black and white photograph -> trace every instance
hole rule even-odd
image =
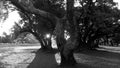
[[[120,68],[120,0],[0,0],[0,68]]]

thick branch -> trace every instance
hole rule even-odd
[[[12,2],[11,3],[21,10],[25,12],[27,12],[33,14],[40,15],[40,16],[50,20],[53,22],[57,21],[55,20],[59,18],[54,15],[54,14],[41,10],[36,8],[31,0],[8,0]]]

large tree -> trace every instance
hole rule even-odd
[[[68,0],[67,3],[67,7],[68,5],[66,12],[65,10],[61,5],[64,5],[62,4],[62,0],[59,1],[59,0],[55,2],[56,1],[42,0],[44,1],[40,0],[42,1],[37,0],[33,1],[34,0],[25,0],[27,1],[19,0],[9,0],[12,4],[16,6],[20,12],[24,13],[24,15],[28,18],[30,26],[26,29],[22,31],[25,32],[23,31],[27,31],[31,32],[34,35],[40,40],[41,40],[40,36],[38,35],[43,34],[49,32],[55,35],[56,35],[57,38],[56,39],[59,51],[60,51],[61,56],[62,60],[61,61],[61,65],[64,64],[74,64],[75,62],[74,55],[73,57],[73,52],[74,46],[76,42],[76,36],[74,32],[75,28],[74,25],[76,24],[71,22],[75,22],[73,20],[73,11],[74,1],[72,0]],[[64,37],[64,32],[65,28],[69,33],[70,31],[70,36],[71,36],[69,40],[67,42]],[[49,27],[53,26],[51,27],[54,28],[50,30],[46,25],[48,24],[50,23]],[[65,26],[65,25],[68,24],[67,26],[67,30]],[[54,9],[56,10],[57,8],[57,11],[54,11]],[[67,18],[67,22],[66,24],[66,20]],[[71,42],[74,41],[74,43]],[[69,44],[70,46],[70,47],[68,46]],[[40,7],[38,6],[41,5]],[[61,3],[59,3],[60,1]],[[71,8],[72,6],[72,10]],[[67,14],[64,14],[65,13]],[[35,22],[37,23],[34,23]],[[69,27],[71,28],[68,28]]]
[[[74,0],[66,0],[66,5],[64,5],[63,0],[9,0],[12,4],[16,6],[21,13],[23,13],[23,17],[25,14],[25,16],[28,20],[28,24],[30,24],[24,29],[20,31],[23,32],[29,32],[36,36],[36,38],[40,41],[41,45],[43,43],[41,39],[45,33],[50,33],[56,36],[57,45],[60,52],[61,58],[61,65],[71,64],[75,64],[76,62],[73,55],[74,51],[78,46],[78,44],[83,45],[86,47],[91,48],[93,43],[100,38],[105,36],[108,35],[113,34],[117,27],[113,28],[114,27],[113,23],[118,21],[120,17],[120,13],[119,10],[114,7],[115,3],[114,4],[113,0],[94,0],[96,1],[90,0],[80,0],[81,7],[77,8],[74,7]],[[64,37],[65,29],[69,34],[70,37],[67,41]],[[62,6],[66,6],[65,8]]]

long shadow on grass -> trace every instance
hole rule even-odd
[[[27,68],[94,68],[92,67],[87,65],[81,64],[77,64],[74,66],[69,66],[65,67],[65,66],[60,67],[56,62],[55,57],[56,52],[51,52],[45,51],[45,52],[41,50],[38,50],[36,53],[36,57],[34,59]]]
[[[80,52],[81,54],[85,54],[90,56],[99,57],[109,58],[112,59],[116,59],[120,60],[120,53],[111,52],[99,50],[85,50]]]
[[[0,62],[0,68],[4,68],[3,64],[4,66],[4,64]]]
[[[76,57],[79,62],[80,63],[81,63],[93,66],[97,68],[120,68],[120,53],[108,52],[108,51],[94,50],[86,50],[82,51],[76,54],[78,56]]]

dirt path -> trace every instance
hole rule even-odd
[[[50,53],[47,53],[40,51],[37,53],[36,52],[36,56],[32,62],[28,67],[29,68],[57,68],[58,67],[58,63],[57,65],[54,54]]]

